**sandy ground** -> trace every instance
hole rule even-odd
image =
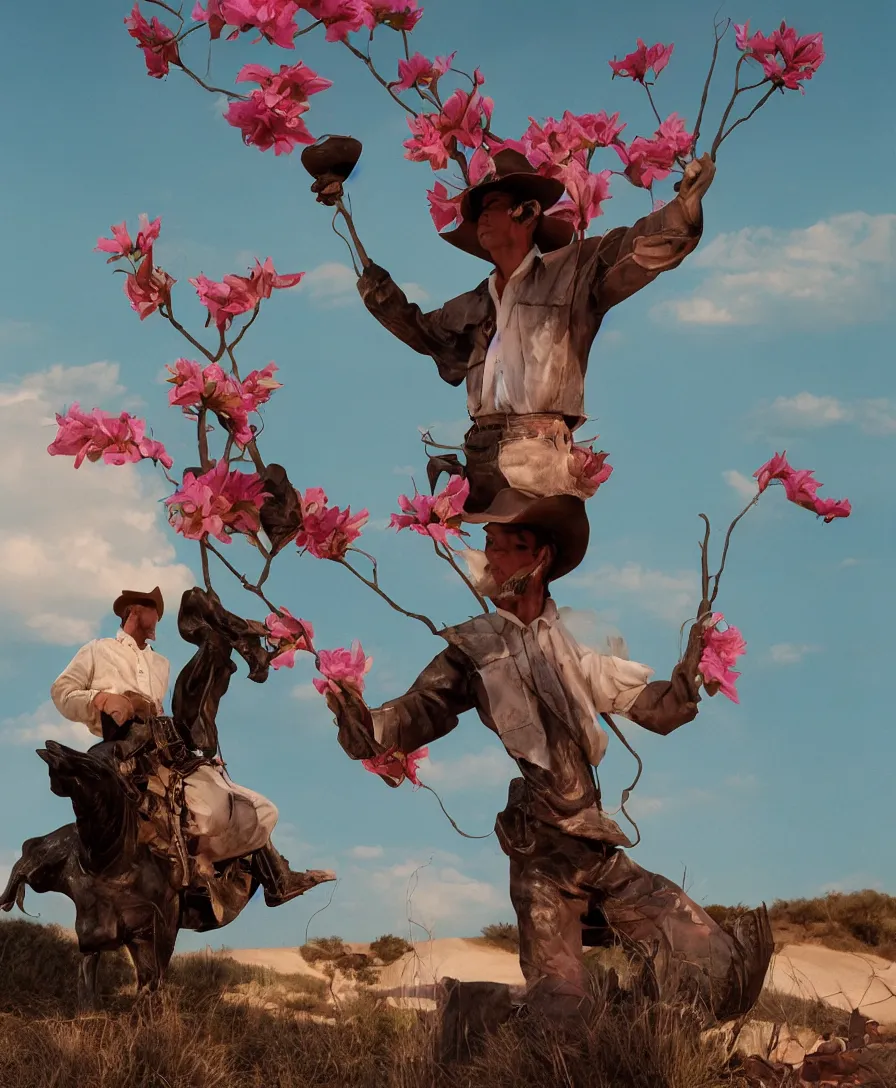
[[[896,964],[875,957],[835,951],[812,945],[787,945],[775,957],[766,983],[770,989],[809,998],[818,997],[845,1010],[855,1007],[884,1024],[896,1024]],[[432,998],[436,982],[446,976],[465,981],[494,981],[522,987],[523,979],[516,956],[485,944],[461,938],[443,938],[419,944],[414,951],[382,971],[379,988],[396,997]],[[295,949],[230,950],[226,954],[243,963],[265,966],[282,973],[305,973],[321,978],[321,972],[308,965]],[[356,952],[366,950],[364,945],[351,945]]]

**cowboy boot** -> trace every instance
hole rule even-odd
[[[282,856],[269,840],[267,844],[252,855],[252,868],[253,874],[265,890],[265,901],[267,906],[274,907],[281,905],[303,894],[320,883],[336,880],[336,873],[328,870],[313,870],[298,872],[291,870],[287,859]]]

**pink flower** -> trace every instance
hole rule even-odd
[[[445,169],[449,160],[448,150],[439,130],[431,118],[439,116],[434,114],[421,114],[415,117],[408,116],[407,122],[412,134],[411,138],[402,143],[406,150],[405,158],[417,162],[428,162],[434,171]]]
[[[587,141],[588,147],[606,147],[616,142],[621,132],[627,125],[618,123],[619,116],[618,112],[610,117],[604,110],[597,114],[587,114],[578,116],[576,120]]]
[[[436,83],[450,68],[456,53],[446,57],[436,57],[433,62],[420,53],[416,53],[408,60],[400,60],[398,66],[399,80],[390,85],[397,91],[404,91],[416,86],[428,87]]]
[[[367,5],[373,19],[374,25],[385,24],[397,31],[409,32],[413,30],[423,14],[423,10],[417,7],[417,0],[367,0]]]
[[[304,276],[304,272],[280,275],[275,270],[271,258],[267,257],[263,265],[255,258],[255,268],[250,270],[250,275],[246,281],[248,290],[255,295],[257,300],[270,298],[273,290],[286,289],[297,286]]]
[[[236,77],[236,82],[257,82],[264,93],[266,104],[273,108],[283,100],[305,103],[311,95],[322,92],[332,86],[332,82],[320,76],[302,62],[292,66],[281,65],[277,74],[262,64],[248,64],[242,67]]]
[[[212,281],[202,274],[188,281],[196,287],[201,302],[208,309],[210,317],[221,330],[228,329],[234,317],[253,309],[263,299],[270,298],[273,290],[293,287],[301,281],[304,273],[278,275],[269,257],[262,266],[256,258],[255,265],[248,277],[228,273],[221,282]]]
[[[493,176],[496,171],[494,160],[484,145],[475,150],[468,163],[468,173],[471,186],[475,185],[489,177]]]
[[[625,125],[618,124],[618,112],[611,117],[605,113],[577,115],[565,110],[561,121],[548,117],[541,126],[531,116],[529,127],[524,135],[525,151],[531,163],[543,173],[556,176],[553,166],[559,168],[575,161],[586,167],[585,153],[599,146],[608,146],[616,142]]]
[[[360,537],[362,528],[369,520],[369,512],[365,509],[353,516],[349,507],[343,510],[337,507],[327,507],[327,495],[319,488],[311,488],[298,495],[302,514],[302,527],[296,539],[298,548],[308,552],[316,558],[337,560],[343,557],[352,543]]]
[[[703,630],[703,651],[699,666],[704,683],[718,683],[723,694],[735,703],[739,703],[735,683],[741,674],[732,669],[738,658],[746,652],[746,643],[737,627],[729,625],[725,631],[718,631],[718,623],[724,619],[723,614],[713,613],[710,624]]]
[[[265,622],[268,629],[268,643],[280,652],[271,660],[271,665],[275,670],[284,667],[293,667],[296,652],[303,651],[314,652],[313,642],[314,634],[313,626],[307,621],[294,617],[285,606],[280,606],[280,615],[272,613],[267,616]]]
[[[372,27],[373,17],[365,0],[306,0],[305,6],[314,19],[322,21],[326,28],[326,41],[345,41],[350,33],[357,32],[363,26]]]
[[[401,752],[397,747],[393,746],[380,755],[369,759],[362,760],[362,765],[367,771],[392,780],[399,786],[406,777],[416,788],[421,785],[418,776],[418,766],[420,761],[428,756],[428,748],[424,747],[408,754]]]
[[[571,454],[573,461],[572,474],[586,483],[592,495],[596,492],[600,485],[608,480],[613,471],[613,467],[607,463],[608,453],[603,451],[595,452],[591,446],[580,446],[573,444]]]
[[[124,290],[132,306],[142,321],[161,306],[170,303],[170,291],[176,280],[160,268],[154,267],[152,249],[149,248],[135,273],[130,273],[126,276]]]
[[[242,383],[242,396],[247,409],[251,411],[257,411],[259,405],[267,402],[275,390],[282,387],[282,383],[275,380],[273,375],[279,368],[272,362],[260,370],[256,370],[249,373]]]
[[[760,64],[766,77],[781,88],[805,90],[799,85],[804,81],[811,79],[825,59],[823,47],[823,35],[820,33],[799,37],[795,29],[782,22],[779,28],[768,38],[760,33],[749,36],[749,23],[735,26],[735,37],[737,48],[746,53],[749,59]]]
[[[442,231],[460,221],[461,217],[460,204],[461,194],[449,195],[446,186],[440,182],[436,182],[432,190],[427,191],[427,197],[430,207],[430,213],[437,230]]]
[[[676,160],[675,146],[664,139],[649,140],[643,137],[636,137],[627,148],[622,142],[612,145],[625,166],[624,174],[636,186],[649,189],[655,180],[662,180],[668,176]]]
[[[47,449],[50,455],[74,456],[74,468],[78,469],[85,459],[95,462],[101,459],[108,464],[118,465],[137,462],[142,459],[151,459],[171,469],[173,461],[161,443],[145,436],[146,423],[125,412],[115,417],[95,408],[91,413],[82,413],[77,402],[72,404],[65,415],[56,415],[58,428],[57,436]]]
[[[493,108],[493,101],[479,93],[478,88],[481,84],[480,75],[472,92],[457,90],[447,99],[440,113],[422,114],[408,117],[408,125],[412,133],[412,138],[404,142],[407,158],[412,161],[428,161],[434,171],[446,168],[450,156],[459,145],[476,149],[482,147]]]
[[[606,170],[597,174],[589,172],[586,167],[574,161],[563,169],[560,175],[577,212],[575,223],[577,230],[584,231],[592,219],[603,214],[602,207],[603,202],[610,198],[609,183],[611,171]]]
[[[125,257],[144,256],[151,252],[152,246],[159,236],[162,219],[158,217],[150,223],[147,216],[141,213],[139,217],[140,229],[137,236],[136,244],[132,241],[125,222],[111,226],[112,238],[98,238],[95,250],[112,254],[107,263],[111,263]]]
[[[372,658],[366,657],[359,641],[353,641],[351,650],[341,648],[331,651],[325,650],[319,651],[317,667],[323,678],[314,678],[313,683],[318,692],[325,695],[328,691],[338,695],[340,688],[347,688],[360,695],[364,689],[364,675],[369,671],[372,664]]]
[[[674,43],[667,46],[658,43],[648,48],[642,40],[638,37],[636,50],[622,59],[609,61],[614,75],[632,79],[643,84],[649,71],[653,71],[654,77],[658,76],[670,60],[674,47]]]
[[[847,500],[822,499],[817,496],[818,489],[823,485],[815,479],[813,470],[796,470],[786,461],[786,451],[780,454],[776,454],[753,474],[757,480],[759,493],[764,492],[771,482],[776,481],[783,485],[788,500],[821,516],[826,524],[837,518],[850,516],[852,504]]]
[[[241,130],[246,146],[255,146],[264,151],[274,147],[275,155],[290,154],[297,144],[311,144],[315,140],[301,119],[301,114],[307,111],[307,104],[278,100],[277,108],[267,105],[264,94],[261,90],[252,92],[248,100],[232,102],[224,116],[230,125]]]
[[[198,1],[192,12],[193,20],[209,23],[210,36],[213,40],[218,38],[226,25],[237,28],[229,38],[236,38],[240,32],[247,32],[256,29],[271,43],[284,48],[294,48],[294,37],[297,28],[295,18],[300,6],[293,0],[208,0],[207,8],[203,9]]]
[[[684,155],[690,153],[693,147],[694,139],[693,134],[686,131],[685,122],[677,113],[671,113],[655,132],[655,136],[658,141],[663,141],[673,148],[677,155]]]
[[[148,75],[157,78],[161,78],[168,74],[170,64],[180,65],[178,46],[175,33],[155,16],[148,22],[139,10],[139,4],[135,3],[130,15],[124,21],[130,35],[136,40],[138,45],[143,51]]]
[[[403,514],[391,514],[390,526],[398,531],[407,528],[421,535],[425,535],[442,544],[446,544],[448,534],[460,536],[459,519],[469,493],[469,482],[459,476],[453,476],[444,490],[435,496],[415,494],[412,498],[402,495],[397,499]]]
[[[181,486],[175,493],[164,500],[169,509],[169,520],[175,530],[189,539],[201,539],[208,533],[224,543],[231,543],[230,531],[253,537],[260,527],[259,510],[268,496],[258,475],[231,471],[226,461],[222,459],[210,470],[198,476],[191,472],[186,472]]]

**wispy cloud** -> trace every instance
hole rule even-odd
[[[46,740],[51,739],[82,751],[96,743],[98,738],[92,735],[84,724],[67,720],[58,713],[52,702],[48,700],[40,705],[35,711],[8,718],[0,722],[0,737],[5,742],[20,745],[43,744]]]
[[[736,470],[728,470],[723,473],[723,479],[737,494],[746,499],[753,498],[757,491],[757,481]]]
[[[811,654],[821,652],[821,646],[810,644],[784,642],[769,646],[768,657],[772,664],[782,666],[798,664]]]
[[[384,853],[384,848],[380,845],[356,845],[348,850],[347,853],[350,857],[361,860],[368,860],[381,858]]]
[[[847,424],[855,425],[868,434],[884,436],[896,434],[896,400],[887,398],[866,398],[849,401],[826,395],[818,395],[805,390],[792,396],[780,396],[771,402],[758,408],[759,417],[780,427],[815,429]]]
[[[455,792],[485,788],[506,784],[516,771],[515,764],[500,746],[496,745],[475,753],[468,753],[453,759],[443,760],[424,759],[420,765],[420,773],[423,781],[445,792]]]
[[[693,613],[699,598],[699,580],[696,572],[688,570],[669,572],[647,568],[639,564],[631,562],[620,566],[605,564],[592,571],[568,577],[567,583],[599,592],[602,597],[626,596],[635,601],[644,611],[666,621],[679,623]]]
[[[661,303],[654,311],[656,317],[688,325],[721,326],[773,323],[786,308],[788,321],[829,321],[851,323],[880,315],[890,296],[889,274],[896,263],[896,213],[873,215],[858,210],[824,219],[807,228],[784,230],[768,227],[749,227],[737,232],[719,234],[700,248],[691,260],[691,268],[706,270],[706,277],[691,296]]]
[[[295,290],[310,297],[312,303],[324,307],[333,308],[351,305],[360,300],[357,290],[357,276],[350,266],[337,262],[326,262],[308,271],[301,282]]]

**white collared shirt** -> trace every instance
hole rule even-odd
[[[51,687],[51,698],[59,713],[70,720],[83,723],[96,736],[102,736],[100,717],[93,705],[94,697],[101,692],[123,694],[127,691],[139,692],[153,701],[161,713],[169,684],[170,664],[166,658],[155,652],[148,643],[142,651],[131,636],[120,630],[115,637],[94,640],[82,647]]]
[[[525,385],[524,358],[521,346],[521,330],[517,319],[516,306],[519,287],[541,254],[537,247],[533,247],[511,275],[499,299],[496,284],[498,272],[493,272],[488,281],[488,288],[496,309],[496,329],[488,348],[484,364],[481,398],[478,405],[467,405],[472,417],[499,413],[526,414],[532,412]]]
[[[497,613],[525,631],[533,634],[542,653],[557,669],[572,699],[581,708],[586,729],[587,754],[591,763],[596,766],[602,759],[608,743],[607,735],[597,723],[599,713],[615,713],[626,715],[653,674],[653,670],[639,663],[599,653],[579,644],[562,621],[554,601],[549,598],[541,615],[527,626],[514,615],[498,607]]]

